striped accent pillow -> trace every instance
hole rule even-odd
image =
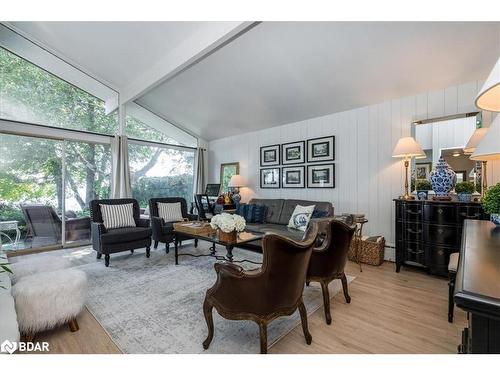
[[[103,223],[106,229],[120,228],[127,227],[137,227],[133,215],[133,203],[128,204],[112,205],[100,204],[101,214],[103,219]]]
[[[163,219],[166,222],[174,222],[183,221],[184,219],[182,215],[181,206],[181,202],[171,203],[165,203],[157,202],[158,208],[159,217]]]

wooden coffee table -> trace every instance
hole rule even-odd
[[[211,256],[221,260],[226,260],[233,263],[233,256],[232,252],[234,248],[247,243],[262,239],[265,233],[246,231],[238,233],[236,241],[232,242],[227,242],[219,240],[218,236],[215,232],[209,233],[201,233],[197,234],[182,230],[182,228],[175,228],[173,232],[174,234],[175,264],[178,265],[178,255],[186,255],[195,257],[206,256]],[[183,241],[185,238],[204,241],[212,243],[209,254],[204,254],[196,255],[187,253],[179,254],[178,251],[179,237],[182,237]],[[224,257],[217,256],[216,251],[216,245],[220,245],[226,247],[226,256]],[[244,262],[256,263],[248,260],[237,261],[240,262]]]

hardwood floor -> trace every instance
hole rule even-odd
[[[300,325],[270,348],[268,353],[439,353],[456,353],[460,339],[461,331],[466,324],[466,313],[455,307],[455,320],[453,324],[447,323],[447,280],[428,275],[424,272],[406,267],[399,274],[394,271],[394,264],[388,262],[379,267],[363,265],[363,272],[359,272],[359,268],[356,264],[348,263],[346,273],[357,278],[348,286],[352,300],[350,304],[346,304],[342,293],[338,293],[332,300],[332,323],[329,327],[325,322],[322,307],[309,317],[309,326],[313,341],[311,345],[306,345]],[[34,341],[46,341],[50,343],[51,353],[120,353],[119,349],[89,312],[85,309],[78,319],[80,330],[72,334],[67,326],[38,335]]]

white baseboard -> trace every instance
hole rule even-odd
[[[395,262],[396,258],[395,253],[395,248],[391,247],[386,247],[384,253],[384,260],[388,261]]]

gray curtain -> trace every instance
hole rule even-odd
[[[195,187],[195,193],[198,194],[203,194],[205,191],[205,165],[204,154],[205,150],[202,148],[198,148],[197,153],[197,169]]]
[[[112,198],[128,198],[132,197],[128,153],[128,140],[126,136],[115,136],[111,142],[112,162]]]

